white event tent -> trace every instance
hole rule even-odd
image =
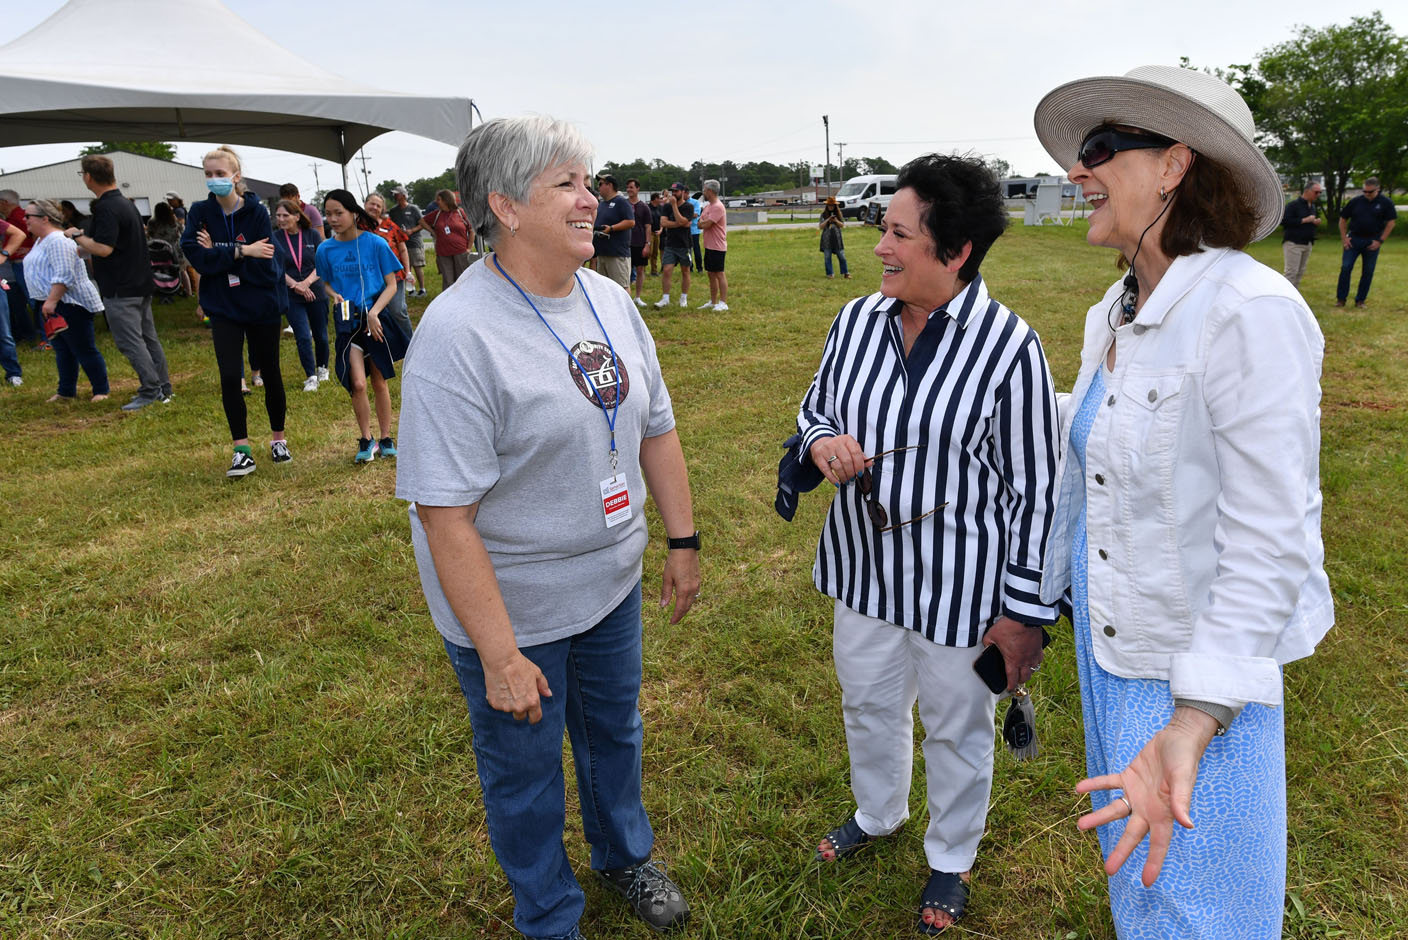
[[[186,140],[250,145],[294,152],[337,161],[346,180],[346,164],[364,143],[388,131],[404,131],[457,147],[470,128],[472,103],[468,98],[422,96],[383,91],[346,78],[309,63],[250,26],[217,0],[72,0],[29,32],[0,48],[0,146],[103,140]],[[85,53],[75,56],[61,53],[75,48]]]

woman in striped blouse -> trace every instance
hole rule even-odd
[[[79,367],[87,375],[92,391],[92,401],[101,402],[109,397],[110,389],[105,360],[96,346],[93,319],[104,307],[97,286],[90,278],[73,242],[63,236],[63,212],[56,202],[43,199],[30,203],[25,210],[25,221],[36,242],[25,260],[24,275],[30,296],[41,303],[49,339],[53,346],[58,374],[58,387],[50,402],[76,400]]]
[[[1009,689],[1029,679],[1041,661],[1040,625],[1055,622],[1058,611],[1037,598],[1056,467],[1056,406],[1047,364],[1036,332],[991,296],[977,268],[1008,220],[997,182],[978,160],[928,154],[903,167],[875,254],[884,262],[880,292],[848,302],[830,328],[819,368],[797,418],[805,454],[837,488],[813,567],[815,585],[835,600],[834,657],[841,690],[856,812],[818,843],[818,860],[837,860],[898,829],[907,819],[912,757],[912,713],[917,698],[925,732],[929,819],[924,841],[930,875],[919,905],[920,933],[937,934],[964,915],[969,874],[983,831],[992,778],[995,696],[972,669],[984,646],[996,644],[1004,655]]]

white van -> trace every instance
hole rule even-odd
[[[866,175],[852,178],[846,181],[837,193],[836,198],[844,217],[864,218],[871,204],[879,205],[883,211],[887,208],[896,189],[897,175]]]

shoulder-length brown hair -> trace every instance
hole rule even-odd
[[[1198,152],[1178,188],[1160,239],[1160,248],[1169,259],[1199,253],[1206,247],[1242,250],[1251,240],[1257,225],[1256,206],[1247,190],[1229,169]]]
[[[281,208],[297,219],[297,224],[300,229],[307,230],[311,229],[311,222],[303,210],[299,202],[295,200],[286,198],[278,199],[275,205],[276,210]]]

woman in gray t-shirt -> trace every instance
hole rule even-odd
[[[618,284],[581,267],[592,255],[596,200],[587,189],[591,148],[573,127],[547,117],[490,120],[470,133],[458,156],[457,171],[470,223],[495,249],[431,303],[410,346],[404,368],[397,495],[411,502],[411,527],[422,586],[467,702],[491,845],[514,890],[516,928],[529,937],[574,937],[585,900],[565,853],[561,742],[564,729],[570,735],[592,867],[652,928],[682,926],[689,911],[678,887],[651,860],[653,834],[641,797],[641,560],[648,537],[643,504],[649,487],[671,541],[661,590],[661,606],[674,596],[672,623],[682,619],[700,590],[698,544],[684,459],[653,341],[629,296]]]

